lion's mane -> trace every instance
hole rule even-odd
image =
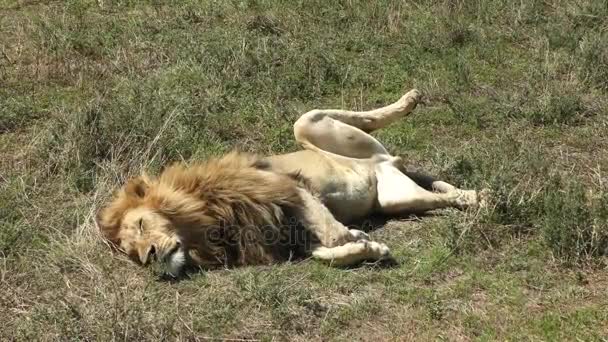
[[[157,178],[139,177],[128,182],[116,195],[111,203],[101,211],[98,220],[102,232],[107,239],[116,244],[120,243],[117,238],[123,216],[130,209],[142,206],[152,209],[168,218],[184,246],[199,265],[210,268],[214,267],[253,264],[266,264],[286,259],[294,253],[299,254],[303,249],[304,232],[294,217],[303,203],[298,191],[302,183],[298,177],[273,172],[258,156],[236,152],[232,152],[223,157],[189,165],[181,163],[168,167]]]

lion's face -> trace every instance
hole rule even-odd
[[[144,266],[154,262],[162,262],[166,264],[167,271],[174,275],[179,275],[186,261],[184,246],[171,221],[164,215],[146,202],[145,198],[151,184],[147,177],[138,177],[130,181],[120,190],[109,204],[99,214],[97,221],[105,237],[118,249],[126,254],[135,262]]]
[[[120,243],[120,248],[128,255],[136,261],[144,265],[148,264],[156,259],[162,260],[176,249],[179,248],[179,242],[175,235],[171,233],[171,227],[170,222],[161,215],[147,208],[135,208],[126,212],[118,232],[117,236]]]
[[[169,273],[176,275],[185,264],[184,253],[180,240],[170,222],[167,218],[151,209],[143,207],[139,207],[129,210],[125,213],[118,231],[117,236],[119,243],[119,247],[132,259],[142,265],[147,265],[153,262],[162,262],[167,264]]]

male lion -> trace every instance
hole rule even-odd
[[[294,125],[294,137],[305,148],[297,152],[263,158],[248,154],[234,152],[220,158],[188,165],[180,164],[169,167],[154,179],[144,175],[131,180],[119,190],[113,199],[98,215],[98,224],[104,237],[142,266],[155,261],[164,262],[170,274],[177,275],[186,267],[214,268],[218,267],[273,263],[302,253],[338,265],[350,265],[365,260],[378,260],[389,256],[389,248],[384,244],[369,240],[367,234],[343,225],[373,213],[396,214],[419,212],[448,207],[464,208],[478,205],[482,196],[473,190],[461,190],[443,181],[434,181],[426,189],[406,175],[400,158],[391,156],[382,144],[368,133],[406,116],[421,100],[420,92],[414,89],[389,106],[374,110],[361,112],[331,109],[309,111],[300,117]]]

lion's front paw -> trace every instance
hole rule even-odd
[[[367,260],[371,260],[376,261],[390,258],[390,250],[385,244],[372,241],[361,240],[356,242],[350,242],[344,245],[330,248],[321,246],[314,249],[312,256],[317,259],[326,261],[338,266],[352,265]]]
[[[390,255],[390,250],[388,246],[386,244],[373,241],[365,241],[365,247],[370,258],[371,259],[378,260],[386,257]]]
[[[384,243],[380,243],[379,250],[381,258],[384,258],[389,256],[390,255],[390,251],[389,247],[385,244]]]

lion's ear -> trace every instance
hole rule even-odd
[[[130,179],[125,187],[125,193],[129,196],[143,198],[146,194],[150,185],[149,178],[145,175]]]
[[[120,244],[120,242],[117,236],[119,227],[118,219],[116,215],[117,212],[110,207],[105,207],[100,209],[95,216],[95,223],[105,240],[110,242],[110,245],[117,245],[112,247],[115,248]]]

